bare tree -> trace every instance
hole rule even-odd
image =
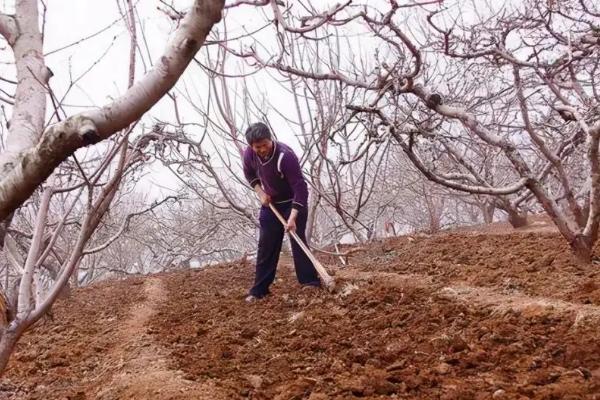
[[[50,72],[43,62],[42,39],[38,24],[39,13],[37,0],[17,1],[15,15],[0,14],[0,32],[14,52],[17,72],[17,81],[14,104],[4,152],[0,155],[0,165],[2,169],[2,180],[0,184],[0,219],[4,219],[26,200],[60,163],[79,148],[104,140],[138,119],[172,87],[203,43],[213,25],[221,19],[224,0],[197,0],[182,20],[176,34],[157,64],[122,96],[103,108],[89,111],[73,116],[44,130],[44,119],[46,108],[46,86],[50,78]]]
[[[127,171],[144,159],[142,151],[151,139],[143,136],[130,143],[129,138],[136,121],[173,86],[204,41],[213,25],[220,20],[223,1],[196,1],[183,18],[174,38],[157,64],[138,82],[134,84],[136,34],[131,1],[127,3],[132,45],[129,84],[129,89],[123,96],[103,108],[86,112],[61,120],[47,128],[45,122],[47,93],[53,94],[48,85],[51,74],[45,65],[42,50],[43,38],[38,25],[39,16],[37,0],[17,1],[14,15],[0,14],[0,33],[14,52],[16,71],[15,92],[4,150],[0,155],[0,215],[5,224],[3,235],[7,232],[14,211],[28,199],[39,185],[67,158],[79,148],[107,139],[123,129],[108,148],[107,155],[92,174],[88,175],[75,158],[83,179],[80,183],[46,187],[41,196],[26,255],[21,263],[12,255],[13,266],[20,269],[18,296],[7,325],[0,327],[0,372],[4,369],[15,344],[25,330],[47,312],[72,275],[77,283],[79,265],[83,257],[105,249],[125,231],[132,214],[126,217],[121,228],[99,246],[85,248],[108,210]],[[75,244],[62,256],[55,251],[55,243],[68,221],[69,215],[83,191],[77,188],[88,190],[83,219],[78,221],[79,231]],[[62,217],[54,226],[50,238],[45,237],[52,197],[74,190],[78,193]],[[40,268],[52,252],[60,266],[53,271],[54,275],[50,288],[46,294],[41,291]]]
[[[478,15],[469,18],[426,2],[410,17],[422,21],[423,30],[419,31],[404,23],[407,17],[402,6],[394,1],[376,8],[356,8],[347,4],[324,12],[307,6],[308,15],[295,15],[272,4],[279,29],[294,34],[296,40],[309,41],[308,32],[324,37],[352,24],[361,26],[377,38],[372,72],[366,74],[359,62],[331,65],[326,51],[313,59],[322,64],[318,71],[297,68],[283,45],[277,55],[250,47],[241,51],[227,47],[230,53],[285,73],[316,80],[339,82],[346,87],[364,91],[364,101],[347,106],[352,112],[349,125],[364,115],[372,115],[371,134],[393,136],[416,167],[430,180],[453,189],[473,194],[497,197],[496,206],[502,207],[519,223],[523,213],[522,203],[533,198],[552,219],[579,259],[589,263],[593,246],[597,239],[600,220],[600,187],[598,183],[599,99],[597,89],[599,40],[597,30],[599,19],[598,5],[578,0],[550,3],[539,0],[530,0],[520,4],[509,3],[477,7]],[[478,154],[495,154],[493,180],[480,169]],[[585,155],[583,164],[577,161],[579,155]]]

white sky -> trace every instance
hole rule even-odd
[[[120,18],[116,0],[46,0],[47,12],[44,25],[46,62],[55,75],[49,83],[59,98],[65,97],[65,109],[70,116],[89,107],[102,106],[126,91],[129,50],[129,35],[123,21],[114,22]],[[152,61],[160,56],[168,39],[174,28],[174,23],[156,7],[165,7],[157,0],[139,0],[136,2],[140,28],[137,33],[144,32],[145,38],[139,37],[140,44],[136,78],[140,79]],[[243,6],[227,12],[225,19],[230,37],[254,30],[273,16],[270,7],[255,7]],[[296,115],[291,96],[272,79],[273,73],[263,72],[252,77],[250,90],[266,93],[269,103],[278,107],[278,111],[294,119]],[[176,87],[194,89],[198,102],[206,98],[206,79],[197,67],[190,67]],[[299,150],[298,145],[287,123],[271,109],[267,114],[279,138]],[[173,110],[171,100],[165,97],[143,119],[143,123],[152,124],[152,117],[173,121]],[[0,49],[0,76],[13,77],[12,54],[5,47]],[[253,37],[263,45],[274,48],[276,44],[272,27]],[[200,122],[200,118],[194,110],[180,102],[182,116],[185,122]],[[315,6],[324,10],[339,2],[332,0],[320,0]],[[78,44],[59,51],[53,51],[95,34],[108,26],[107,30]],[[14,1],[2,0],[0,4],[2,11],[11,13]],[[193,0],[174,0],[174,8],[185,9]],[[464,1],[459,11],[467,13],[472,12],[474,2]],[[155,171],[152,179],[165,184],[166,174]],[[70,88],[69,83],[89,70],[91,70]],[[388,4],[385,0],[368,1],[371,7],[379,3]],[[371,52],[375,49],[366,47],[360,51]],[[357,38],[352,38],[353,42],[360,46]],[[215,28],[222,29],[223,21]],[[162,169],[155,165],[154,170]],[[48,109],[52,112],[50,102]],[[246,128],[240,125],[242,131]]]

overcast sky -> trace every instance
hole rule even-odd
[[[91,107],[102,106],[126,91],[130,39],[125,24],[121,19],[116,0],[46,0],[47,10],[44,21],[46,63],[55,75],[49,83],[59,98],[65,97],[65,109],[70,116]],[[156,7],[165,7],[157,0],[137,0],[139,43],[136,79],[140,79],[145,71],[161,54],[176,25]],[[249,78],[249,90],[265,94],[268,102],[278,110],[267,110],[269,119],[280,139],[299,149],[290,126],[278,113],[296,119],[291,96],[276,81],[277,73],[264,71]],[[215,29],[222,29],[226,23],[230,38],[256,29],[272,18],[271,7],[254,7],[244,6],[227,12],[224,20]],[[185,86],[195,97],[194,101],[200,103],[206,100],[207,79],[198,67],[190,67],[183,77],[175,90],[182,90]],[[143,122],[151,125],[153,117],[172,121],[173,109],[170,99],[164,98],[144,117]],[[352,36],[351,42],[355,52],[371,52],[375,49],[363,45],[370,39],[364,37],[364,29],[354,24],[355,31],[345,31]],[[0,52],[0,75],[7,77],[13,76],[12,54],[4,47]],[[266,48],[276,49],[277,44],[272,27],[258,33],[252,38]],[[200,122],[199,114],[184,103],[180,103],[182,115],[185,122]],[[191,4],[192,0],[177,0],[172,2],[175,8],[183,10]],[[339,1],[321,0],[315,6],[321,9],[327,9]],[[2,10],[11,14],[13,1],[1,0]],[[472,2],[465,1],[461,12],[472,13]],[[374,0],[367,3],[372,7],[381,4],[389,4],[384,0]],[[232,63],[229,72],[235,73],[239,67]],[[406,13],[406,21],[409,28],[411,13]],[[154,177],[160,181],[165,177],[159,173]],[[10,91],[10,87],[2,85],[5,90]],[[350,56],[345,62],[353,62]],[[203,49],[198,58],[203,58]],[[72,80],[76,83],[69,87]],[[364,57],[369,62],[370,56]]]

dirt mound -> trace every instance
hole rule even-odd
[[[370,272],[376,271],[395,272],[404,274],[417,273],[428,276],[436,282],[443,284],[459,281],[475,286],[494,287],[508,294],[518,292],[533,296],[551,296],[563,300],[600,305],[600,269],[597,264],[580,265],[573,258],[564,239],[557,234],[547,233],[520,233],[496,235],[482,234],[453,234],[427,235],[401,237],[373,244],[368,251],[358,253],[349,260],[358,268]]]
[[[92,399],[99,398],[162,399],[207,398],[297,399],[406,398],[433,399],[565,399],[596,398],[600,390],[600,334],[596,331],[600,281],[595,266],[583,267],[571,262],[568,250],[559,237],[552,234],[479,235],[473,233],[400,238],[380,243],[351,258],[353,268],[337,271],[338,289],[333,295],[323,291],[302,291],[289,266],[282,265],[270,297],[252,305],[242,301],[252,278],[252,268],[234,264],[100,285],[79,291],[71,302],[56,304],[55,321],[47,321],[24,337],[0,386],[0,399]]]

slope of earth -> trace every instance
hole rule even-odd
[[[377,243],[351,258],[352,267],[336,270],[338,281],[336,293],[300,289],[289,266],[283,265],[269,298],[249,306],[242,301],[252,278],[252,266],[231,264],[198,271],[185,271],[95,286],[79,291],[71,302],[56,304],[55,321],[47,321],[25,336],[0,386],[0,399],[195,399],[199,398],[306,399],[388,399],[593,399],[600,398],[600,334],[596,328],[600,320],[598,266],[580,266],[572,262],[567,249],[559,237],[551,233],[485,234],[469,233],[403,237]]]
[[[434,235],[420,235],[399,237],[372,244],[366,252],[357,253],[351,260],[355,268],[372,272],[381,271],[401,273],[416,273],[428,276],[436,283],[447,284],[451,282],[495,288],[504,293],[521,293],[533,296],[550,296],[561,300],[600,305],[600,267],[596,263],[581,265],[574,260],[564,239],[557,234],[544,232],[520,232],[511,234],[449,233]],[[600,253],[596,248],[596,254]]]
[[[59,300],[53,307],[53,321],[43,318],[20,340],[8,366],[8,370],[0,380],[0,399],[84,399],[88,388],[102,384],[115,366],[109,356],[115,345],[114,339],[130,309],[144,299],[142,288],[144,279],[136,278],[123,281],[111,281],[74,291],[74,295],[67,300]]]

